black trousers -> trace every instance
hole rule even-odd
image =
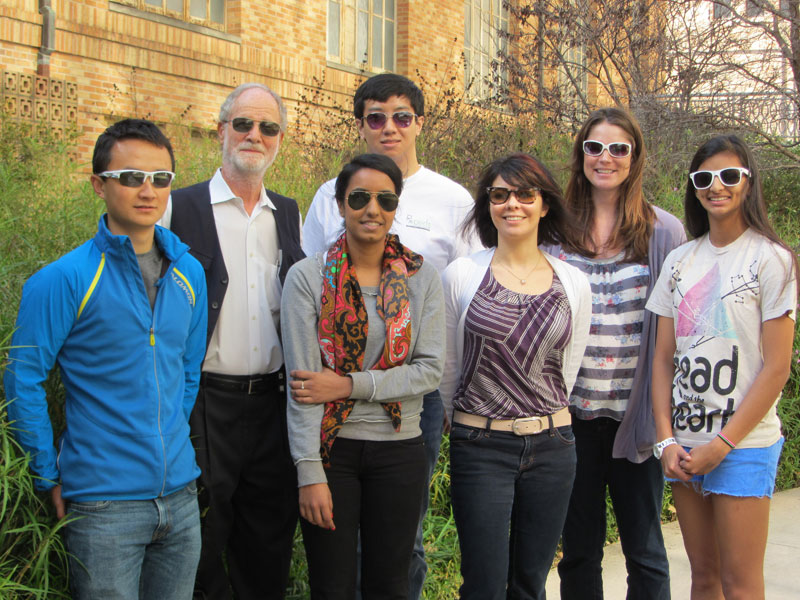
[[[202,385],[190,420],[197,460],[202,472],[199,482],[202,523],[202,552],[197,574],[195,597],[216,600],[231,599],[231,587],[237,600],[262,599],[279,599],[285,596],[292,550],[292,543],[298,516],[297,481],[295,469],[289,453],[286,420],[286,394],[283,380],[264,393],[250,394]],[[224,553],[229,571],[226,575]]]
[[[426,461],[422,437],[399,441],[367,441],[336,438],[331,451],[331,467],[325,470],[333,501],[335,531],[325,530],[301,518],[301,523],[308,562],[312,600],[325,599],[354,600],[356,580],[357,548],[360,528],[361,549],[361,595],[364,600],[408,600],[408,573],[426,479]]]

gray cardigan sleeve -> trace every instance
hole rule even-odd
[[[318,270],[317,259],[312,256],[297,263],[289,270],[284,285],[281,302],[281,330],[285,364],[287,373],[297,369],[318,372],[322,372],[322,363],[317,336],[317,325],[319,310],[319,288],[321,284],[321,276],[314,276]],[[299,404],[292,399],[287,383],[287,417],[290,451],[298,473],[298,486],[327,482],[320,454],[320,430],[325,404]]]

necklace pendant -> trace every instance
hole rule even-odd
[[[523,285],[526,284],[526,280],[524,279],[520,279],[520,283]]]

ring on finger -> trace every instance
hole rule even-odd
[[[304,390],[304,381],[301,381],[301,390]]]

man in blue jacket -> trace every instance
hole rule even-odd
[[[195,480],[199,474],[189,433],[188,418],[195,401],[206,340],[207,300],[203,269],[174,234],[155,225],[165,210],[174,173],[174,158],[170,142],[152,122],[128,118],[109,127],[95,143],[91,184],[107,206],[95,237],[33,275],[25,284],[4,382],[9,405],[8,412],[22,446],[30,454],[39,489],[49,490],[58,517],[71,516],[64,533],[70,557],[70,583],[74,598],[190,599],[200,552],[200,524]],[[55,448],[43,384],[54,364],[58,363],[66,392],[66,427]]]

